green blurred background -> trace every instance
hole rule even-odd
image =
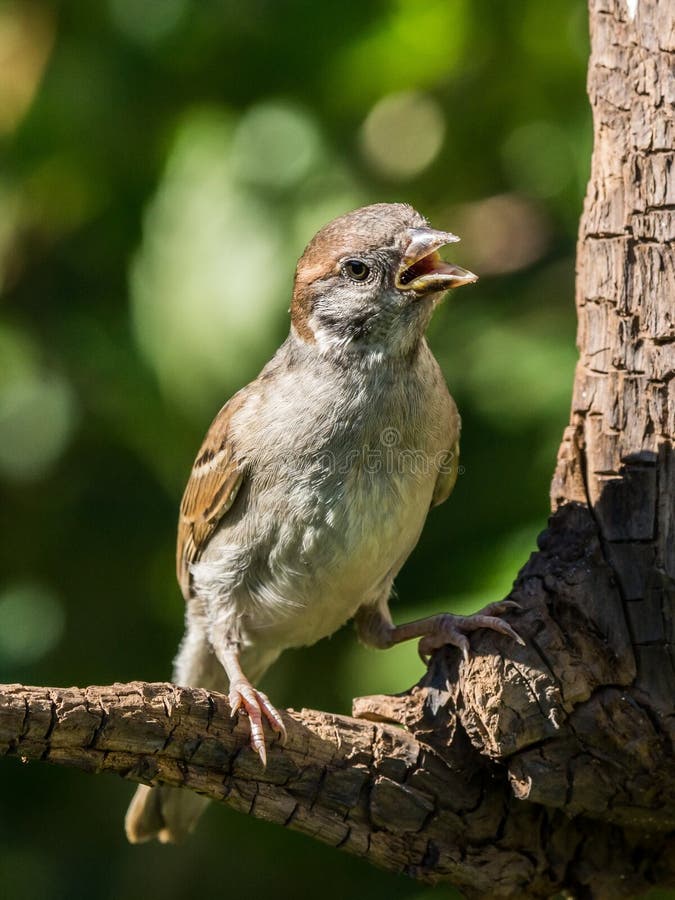
[[[545,522],[555,452],[567,418],[574,359],[573,273],[575,236],[590,159],[591,121],[584,88],[588,49],[586,8],[582,1],[384,0],[316,3],[285,0],[112,0],[52,2],[0,2],[0,388],[0,681],[61,685],[166,679],[182,629],[183,603],[173,577],[176,509],[197,445],[219,405],[257,373],[286,334],[293,264],[316,228],[336,214],[374,200],[405,200],[463,239],[452,258],[481,274],[480,284],[451,297],[434,318],[430,338],[463,415],[462,475],[450,502],[433,513],[417,549],[398,581],[397,621],[444,609],[466,611],[503,596]],[[220,808],[211,808],[190,844],[180,849],[126,846],[121,825],[132,785],[39,765],[0,765],[0,890],[11,898],[185,898],[199,894],[293,897],[449,898],[450,890],[431,891],[300,837]],[[349,712],[353,695],[404,690],[422,671],[413,645],[382,653],[360,649],[348,627],[329,641],[283,657],[265,681],[276,704]]]

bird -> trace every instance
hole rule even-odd
[[[251,747],[266,765],[265,723],[283,740],[285,732],[282,716],[256,684],[285,649],[314,644],[353,618],[361,642],[382,649],[415,638],[424,659],[444,644],[456,645],[468,660],[471,631],[487,628],[524,643],[502,615],[516,603],[493,603],[470,617],[445,613],[396,626],[388,609],[395,577],[417,543],[430,509],[445,501],[456,485],[459,457],[460,415],[425,336],[432,315],[446,291],[477,282],[476,274],[442,259],[438,250],[459,240],[453,233],[432,228],[421,214],[406,203],[377,203],[348,212],[320,228],[296,264],[288,337],[255,380],[236,393],[215,417],[198,452],[181,502],[177,546],[177,577],[186,602],[185,631],[174,665],[173,681],[181,685],[228,692],[231,712],[248,715]],[[194,827],[207,799],[177,787],[140,785],[124,821],[129,841],[180,842]]]

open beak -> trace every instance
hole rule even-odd
[[[396,286],[402,290],[411,290],[418,294],[441,292],[478,281],[478,277],[473,273],[456,265],[443,261],[437,251],[440,247],[461,240],[456,235],[424,227],[407,229],[410,240],[396,277]]]

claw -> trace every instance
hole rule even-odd
[[[236,716],[240,709],[242,704],[241,697],[240,695],[237,695],[234,702],[230,701],[231,705],[230,715],[232,719]]]
[[[494,616],[498,616],[509,610],[522,610],[523,608],[521,604],[512,600],[505,600],[501,601],[497,601],[489,604],[477,613],[477,615]]]
[[[419,642],[418,653],[427,666],[433,651],[447,644],[455,646],[461,651],[464,661],[468,663],[470,659],[470,645],[467,634],[483,628],[498,632],[510,638],[521,646],[525,646],[525,642],[509,623],[498,616],[510,609],[521,609],[520,604],[508,600],[491,604],[473,615],[461,616],[446,614],[439,616],[430,624],[434,627]]]
[[[266,767],[267,758],[263,724],[263,716],[274,730],[280,734],[282,743],[286,742],[286,730],[279,713],[271,703],[266,695],[256,689],[245,679],[240,679],[230,684],[229,698],[232,717],[240,710],[249,717],[251,735],[250,744],[252,748],[258,755],[263,766]]]

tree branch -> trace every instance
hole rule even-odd
[[[468,897],[549,897],[563,889],[599,897],[633,896],[653,884],[675,879],[675,841],[667,832],[675,827],[675,765],[665,717],[633,686],[634,667],[629,645],[606,599],[612,596],[611,574],[599,546],[592,517],[585,508],[570,504],[557,512],[509,596],[525,607],[514,623],[527,640],[525,648],[487,632],[478,635],[468,665],[452,648],[437,652],[422,682],[401,696],[358,698],[354,710],[360,719],[307,710],[287,713],[288,744],[272,743],[266,770],[248,747],[248,723],[230,718],[226,696],[167,684],[142,684],[63,689],[10,686],[0,688],[0,754],[72,766],[94,773],[110,772],[138,782],[184,786],[249,814],[297,830],[386,868],[429,882],[448,881],[462,888]]]

